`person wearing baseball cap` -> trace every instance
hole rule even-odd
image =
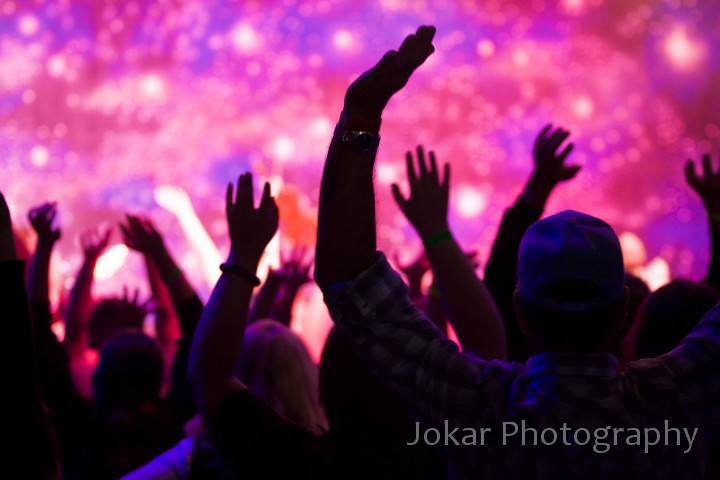
[[[443,448],[451,478],[486,479],[678,479],[703,478],[707,444],[720,427],[720,307],[712,308],[675,350],[659,357],[630,363],[624,372],[612,352],[614,338],[624,320],[627,301],[620,245],[612,228],[602,220],[580,212],[565,211],[534,223],[521,241],[515,302],[519,320],[528,336],[533,354],[525,364],[505,362],[505,332],[493,301],[477,277],[452,288],[484,304],[473,318],[480,333],[476,358],[460,352],[457,345],[445,337],[409,299],[407,286],[377,248],[373,175],[383,111],[390,100],[433,52],[434,27],[423,26],[351,84],[346,93],[344,110],[328,151],[320,191],[315,276],[337,329],[353,342],[358,353],[374,374],[408,406],[417,419],[417,436],[407,444],[433,444]],[[410,176],[411,199],[399,198],[401,206],[435,217],[420,234],[429,256],[450,261],[464,256],[447,227],[447,199],[432,158],[430,167],[420,161],[419,174]],[[551,160],[562,165],[562,153]]]
[[[622,253],[618,238],[610,226],[601,219],[575,211],[568,210],[540,220],[531,226],[521,241],[518,263],[518,284],[515,297],[518,320],[531,341],[531,348],[534,352],[549,350],[570,352],[611,351],[617,332],[625,321],[627,302]]]

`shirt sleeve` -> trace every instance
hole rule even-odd
[[[420,420],[432,425],[442,425],[446,420],[451,424],[461,424],[469,419],[498,413],[506,404],[511,378],[516,375],[519,365],[496,361],[488,362],[459,353],[457,345],[442,334],[409,299],[407,287],[396,272],[392,271],[383,254],[379,254],[376,262],[352,281],[332,285],[324,290],[325,301],[334,321],[345,334],[353,340],[360,355],[377,377],[396,395],[409,406]]]
[[[717,406],[720,402],[720,305],[717,305],[706,314],[698,324],[674,350],[655,359],[641,360],[631,365],[630,371],[637,370],[636,365],[655,364],[655,369],[664,382],[655,382],[655,386],[663,390],[656,397],[665,393],[672,407],[681,410],[691,425],[699,426],[702,433],[716,432],[720,427],[720,410]]]

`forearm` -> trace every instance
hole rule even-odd
[[[97,258],[86,258],[78,274],[73,287],[70,293],[65,317],[66,327],[65,336],[63,341],[71,356],[75,357],[81,353],[87,347],[88,337],[88,326],[93,307],[92,290],[94,271],[97,262]]]
[[[156,335],[158,342],[163,350],[175,350],[177,340],[180,338],[180,330],[178,321],[169,291],[152,259],[145,255],[146,270],[152,293],[153,299],[156,304],[155,315],[156,313]]]
[[[447,315],[457,334],[464,351],[483,359],[506,359],[506,347],[505,330],[500,315],[490,294],[484,284],[477,276],[466,256],[453,237],[452,238],[439,244],[428,247],[426,251],[434,273],[434,281],[440,291]]]
[[[428,292],[428,294],[422,297],[422,307],[420,307],[426,314],[430,320],[437,328],[445,334],[447,331],[447,320],[438,287],[433,284]],[[418,300],[410,297],[413,302],[416,306],[420,306]]]
[[[323,290],[325,300],[334,321],[347,337],[353,340],[359,353],[368,366],[385,385],[407,404],[413,406],[414,413],[431,423],[443,418],[454,418],[462,413],[457,409],[448,409],[453,402],[455,392],[447,386],[466,384],[464,378],[472,385],[484,377],[475,368],[483,365],[480,360],[475,361],[458,352],[457,345],[447,339],[412,303],[407,296],[407,286],[389,267],[382,256],[369,268],[347,285],[334,285]],[[453,378],[452,382],[446,383],[447,378]]]
[[[322,177],[318,218],[318,235],[316,249],[315,279],[320,286],[326,286],[335,282],[352,279],[372,264],[375,258],[376,242],[373,173],[375,153],[360,154],[347,145],[333,139],[330,146]]]
[[[28,295],[30,300],[35,301],[49,301],[49,273],[53,244],[45,242],[39,241],[31,260],[28,279]]]
[[[544,210],[546,204],[553,190],[555,185],[541,181],[532,176],[528,180],[524,188],[519,197],[519,199],[525,202],[531,206],[540,210],[540,211]]]
[[[239,350],[245,331],[248,310],[253,287],[247,280],[236,275],[225,273],[220,277],[204,310],[193,341],[189,364],[189,380],[193,390],[198,408],[204,420],[208,420],[212,413],[222,400],[233,391],[242,387],[233,375],[239,355]],[[258,260],[239,263],[247,270],[255,274]],[[227,261],[231,264],[239,264],[232,255]]]
[[[154,252],[151,256],[153,262],[157,268],[160,276],[167,287],[174,304],[182,303],[197,295],[195,291],[188,281],[186,277],[166,247],[156,252]]]
[[[510,360],[524,362],[528,354],[527,340],[516,319],[513,297],[517,282],[517,275],[518,253],[521,240],[528,228],[541,217],[542,210],[527,203],[520,197],[512,207],[505,212],[485,268],[484,283],[492,296],[505,324],[507,343],[507,353]]]
[[[270,318],[279,290],[280,292],[281,284],[280,278],[276,275],[269,273],[264,284],[260,288],[253,301],[250,312],[248,322],[249,323],[266,318]]]

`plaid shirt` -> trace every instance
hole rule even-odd
[[[718,430],[720,407],[720,305],[711,310],[678,348],[663,356],[630,363],[626,372],[620,372],[616,359],[610,355],[544,353],[530,358],[526,364],[479,360],[459,352],[456,344],[446,339],[409,300],[406,286],[380,253],[377,261],[352,281],[332,285],[324,291],[325,301],[336,324],[353,339],[361,356],[380,379],[410,406],[417,418],[437,431],[420,431],[420,440],[444,446],[453,478],[492,479],[680,479],[703,477],[705,449],[710,437]]]

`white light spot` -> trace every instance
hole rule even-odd
[[[493,42],[487,39],[483,39],[477,43],[476,50],[479,56],[485,58],[492,56],[495,52],[495,46]]]
[[[376,177],[379,182],[383,184],[389,184],[394,183],[398,181],[398,173],[396,167],[391,164],[382,163],[377,166],[376,171]]]
[[[294,143],[291,138],[282,135],[275,138],[272,143],[271,150],[273,156],[279,160],[289,160],[293,155],[295,151],[295,147]]]
[[[49,60],[47,66],[49,74],[54,77],[58,77],[62,75],[65,70],[67,65],[64,57],[57,55],[53,55]]]
[[[99,281],[106,280],[112,278],[115,274],[124,264],[129,252],[127,246],[121,244],[117,244],[106,251],[99,259],[94,271],[94,278]]]
[[[455,207],[457,214],[464,218],[474,218],[483,212],[487,205],[487,199],[484,193],[476,188],[467,184],[463,184],[458,186],[455,191],[456,197]]]
[[[575,99],[572,104],[572,108],[575,115],[579,118],[589,118],[593,114],[594,110],[594,103],[587,97],[583,96]]]
[[[333,128],[332,122],[325,116],[319,116],[311,121],[310,129],[314,135],[325,138],[330,136],[332,134]]]
[[[25,15],[19,19],[18,26],[20,32],[25,36],[29,36],[33,35],[38,31],[39,27],[39,23],[36,17],[31,15]]]
[[[152,74],[150,75],[144,75],[140,80],[140,90],[143,97],[149,100],[159,100],[165,98],[165,81],[157,75]]]
[[[340,50],[347,51],[351,49],[355,46],[355,40],[351,33],[345,30],[341,30],[336,32],[333,36],[333,43],[336,48]]]
[[[49,161],[49,153],[46,147],[37,145],[30,150],[30,159],[32,164],[37,167],[41,168],[47,165]]]
[[[247,54],[256,51],[261,47],[262,41],[260,37],[252,26],[242,23],[234,28],[231,33],[231,39],[237,51]]]
[[[690,39],[684,27],[675,27],[672,31],[666,38],[664,44],[664,51],[671,63],[679,70],[687,70],[692,68],[698,64],[703,58],[705,54],[705,47],[703,43]]]

